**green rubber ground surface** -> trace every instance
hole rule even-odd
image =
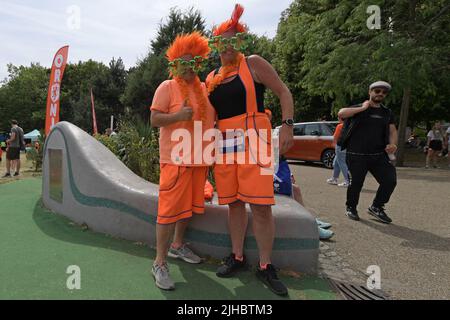
[[[215,276],[216,265],[212,263],[204,263],[200,265],[191,265],[169,259],[172,276],[176,284],[176,291],[165,292],[156,288],[150,272],[155,254],[154,250],[142,245],[96,233],[71,223],[68,219],[52,213],[41,207],[41,179],[33,178],[0,185],[0,299],[219,299],[279,299],[259,282],[252,272],[244,272],[234,279],[220,279]],[[326,280],[308,276],[294,277],[283,274],[281,278],[289,288],[289,297],[283,299],[336,299],[337,295],[331,290]],[[66,283],[69,276],[66,272],[68,266],[77,265],[81,271],[81,290],[68,290]]]

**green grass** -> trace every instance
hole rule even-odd
[[[38,178],[30,178],[11,183],[0,185],[1,206],[0,213],[0,232],[2,244],[0,248],[0,299],[221,299],[279,299],[259,282],[252,272],[245,272],[233,279],[220,279],[215,276],[216,265],[212,263],[204,263],[200,265],[191,265],[181,262],[170,260],[171,273],[177,288],[174,292],[165,292],[156,288],[150,273],[150,267],[155,257],[155,251],[146,246],[96,233],[76,225],[63,217],[48,211],[41,204],[41,188],[42,180]],[[336,299],[336,295],[325,280],[316,277],[304,276],[297,278],[286,275],[280,276],[290,290],[289,299]],[[81,270],[81,290],[67,290],[66,281],[70,275],[65,272],[70,265],[78,265]]]

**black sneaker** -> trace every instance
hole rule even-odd
[[[243,261],[236,260],[235,258],[235,254],[231,253],[228,257],[224,258],[223,263],[217,270],[216,275],[219,277],[224,278],[231,277],[239,271],[245,269],[246,267],[246,260],[245,255]]]
[[[14,175],[15,177],[20,175],[20,173],[16,172]]]
[[[357,210],[354,208],[347,206],[346,213],[345,213],[349,218],[353,220],[358,221],[360,220]]]
[[[275,267],[271,264],[269,264],[265,270],[260,269],[259,265],[257,268],[256,274],[257,278],[261,280],[271,291],[280,296],[286,296],[288,295],[288,291],[286,287],[279,279],[277,275]]]
[[[7,173],[3,176],[1,177],[4,178],[11,177],[11,174],[9,173]]]
[[[368,213],[376,218],[380,221],[387,224],[389,224],[393,221],[387,215],[384,210],[384,206],[379,208],[372,205],[368,209]]]

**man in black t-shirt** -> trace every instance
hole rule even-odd
[[[398,135],[391,110],[385,107],[382,103],[388,93],[391,89],[391,85],[383,81],[379,81],[372,84],[369,88],[370,99],[362,104],[340,110],[338,116],[346,120],[338,143],[342,149],[347,149],[347,162],[351,176],[351,184],[347,191],[346,215],[353,220],[359,220],[357,209],[360,194],[367,172],[371,173],[380,185],[373,203],[368,209],[368,213],[385,223],[392,223],[384,210],[384,206],[389,200],[396,186],[396,168],[390,163],[390,159],[394,159],[397,148]]]
[[[18,122],[16,120],[12,120],[11,123],[12,128],[11,129],[11,133],[10,138],[6,141],[8,146],[7,148],[6,163],[6,173],[2,178],[12,177],[10,171],[12,167],[15,171],[14,176],[20,176],[20,152],[24,144],[24,134],[23,129],[18,126]]]

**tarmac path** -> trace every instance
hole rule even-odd
[[[381,270],[381,289],[394,299],[450,299],[450,169],[401,168],[397,169],[398,185],[385,211],[394,220],[390,226],[377,222],[366,212],[375,195],[378,185],[370,173],[366,178],[358,209],[362,221],[356,222],[344,216],[346,189],[326,184],[326,179],[331,176],[332,171],[315,164],[307,165],[300,162],[291,162],[290,166],[297,182],[301,187],[306,206],[325,220],[332,223],[335,234],[331,241],[326,242],[326,247],[331,254],[321,257],[343,262],[338,270],[330,263],[335,270],[329,275],[332,279],[335,272],[339,280],[339,274],[355,275],[355,281],[368,278],[365,272],[370,265],[378,265]]]

